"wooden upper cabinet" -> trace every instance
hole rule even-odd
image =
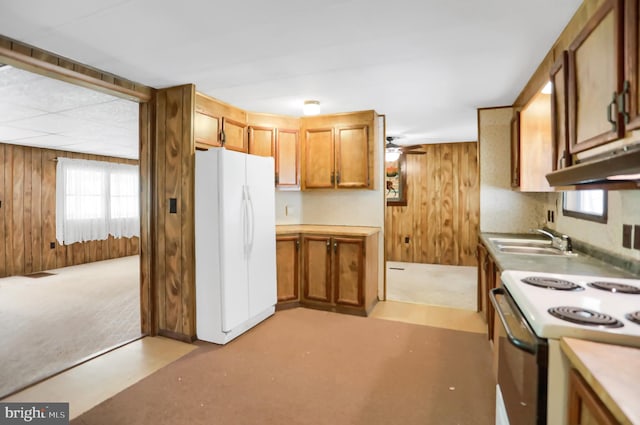
[[[222,125],[223,144],[226,149],[247,153],[248,149],[246,123],[240,122],[223,116]]]
[[[248,143],[248,153],[251,154],[268,157],[275,157],[275,129],[267,127],[249,126],[248,131],[249,142]]]
[[[364,305],[364,264],[365,260],[364,249],[365,245],[363,239],[359,238],[334,237],[333,242],[334,254],[335,256],[334,261],[335,303],[338,305],[343,305],[360,307]]]
[[[307,129],[305,136],[305,167],[304,184],[305,188],[333,188],[335,179],[334,168],[334,133],[333,128],[323,128],[321,129]]]
[[[336,171],[335,180],[337,187],[346,188],[361,188],[369,186],[369,147],[368,126],[364,125],[359,126],[345,127],[336,129]]]
[[[196,109],[194,117],[194,135],[196,146],[204,148],[211,147],[217,147],[221,146],[219,138],[220,126],[220,122],[219,118],[208,114],[204,112],[200,112]]]
[[[640,29],[640,11],[639,0],[626,0],[625,5],[625,68],[626,79],[624,88],[624,100],[628,114],[625,125],[627,130],[632,130],[640,128]]]
[[[517,188],[520,186],[520,111],[514,111],[514,115],[511,121],[511,188]]]
[[[275,161],[276,171],[276,183],[278,188],[282,189],[286,188],[293,189],[299,188],[300,184],[299,140],[299,130],[278,129],[276,140],[276,157]]]
[[[622,93],[623,83],[623,5],[622,0],[606,0],[588,22],[568,49],[569,73],[569,132],[571,153],[577,153],[621,138],[624,134],[624,124],[622,111],[618,107],[618,94]]]
[[[551,103],[551,118],[553,149],[553,170],[557,170],[571,165],[572,161],[572,157],[569,151],[569,131],[567,118],[568,104],[568,55],[566,51],[563,51],[559,58],[554,64],[550,73],[550,80],[552,84]]]
[[[551,190],[545,175],[552,171],[553,165],[553,151],[551,129],[551,96],[540,91],[520,110],[520,149],[520,190],[538,192]]]

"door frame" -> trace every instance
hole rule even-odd
[[[153,256],[154,250],[152,226],[153,220],[153,201],[152,186],[153,168],[152,164],[153,152],[153,121],[155,117],[154,99],[155,89],[85,65],[69,59],[0,35],[0,62],[21,69],[133,101],[139,103],[139,160],[141,197],[140,198],[140,287],[141,334],[155,336],[158,332],[157,323],[157,308],[154,295]]]

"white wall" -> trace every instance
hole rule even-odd
[[[527,233],[530,229],[541,227],[546,217],[544,207],[547,196],[543,193],[521,193],[512,190],[510,186],[510,141],[511,121],[513,108],[504,108],[482,109],[478,110],[480,174],[480,232],[488,232]]]
[[[628,190],[626,191],[609,191],[608,196],[608,222],[604,224],[568,217],[562,216],[562,198],[561,193],[550,193],[544,207],[555,211],[556,223],[546,223],[547,227],[554,229],[559,232],[567,234],[573,238],[608,251],[619,256],[640,261],[640,250],[635,250],[622,247],[622,224],[640,225],[640,190]]]

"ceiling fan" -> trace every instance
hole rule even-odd
[[[423,155],[427,152],[416,150],[422,147],[420,144],[416,145],[410,145],[406,146],[393,143],[393,141],[398,139],[398,137],[390,136],[386,136],[385,157],[386,161],[393,161],[397,160],[399,156],[403,154]]]

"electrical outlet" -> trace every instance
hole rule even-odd
[[[55,249],[56,247],[56,246],[55,242],[50,242],[50,249]]]
[[[626,248],[631,248],[632,234],[633,227],[630,225],[623,224],[622,242],[622,246]]]
[[[410,242],[410,237],[408,236],[406,236],[404,240],[405,244],[411,243]]]
[[[634,249],[639,250],[640,250],[640,225],[635,225],[634,228],[634,241],[633,243]]]

